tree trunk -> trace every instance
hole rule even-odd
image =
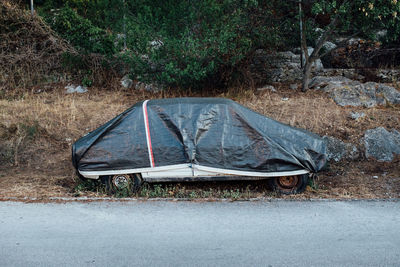
[[[305,54],[306,59],[306,63],[303,68],[303,72],[302,91],[305,92],[309,89],[309,82],[311,74],[312,65],[317,59],[321,57],[319,53],[323,45],[331,36],[336,26],[337,26],[338,20],[340,16],[340,12],[337,12],[334,18],[327,27],[325,31],[319,39],[311,55],[308,55],[308,51],[306,41],[305,30],[303,31],[304,33],[302,40],[302,48]],[[344,0],[340,6],[344,5],[350,0]]]
[[[34,6],[33,0],[30,0],[31,15],[32,16],[34,16],[34,7],[33,4]]]
[[[308,60],[305,65],[303,71],[302,89],[303,92],[306,92],[309,88],[309,84],[311,73],[312,66],[313,62],[313,60]]]

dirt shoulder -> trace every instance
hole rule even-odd
[[[70,158],[71,144],[80,137],[104,123],[140,100],[167,97],[196,96],[217,96],[231,98],[250,108],[284,123],[307,129],[320,135],[330,135],[346,142],[357,143],[367,129],[375,128],[379,126],[400,131],[400,112],[398,106],[389,106],[370,109],[338,106],[322,92],[310,91],[306,93],[287,89],[285,85],[277,86],[278,92],[234,89],[224,93],[213,93],[167,92],[155,93],[124,91],[108,91],[91,88],[89,93],[65,95],[64,85],[52,85],[46,89],[34,88],[29,92],[6,93],[0,98],[0,198],[9,197],[23,198],[30,197],[45,199],[50,197],[107,196],[99,187],[91,187],[92,191],[87,191],[90,187],[77,182]],[[304,194],[287,198],[400,198],[400,158],[390,163],[382,163],[366,159],[348,162],[344,161],[330,164],[327,170],[319,174],[317,179],[309,186]],[[259,197],[275,197],[263,180],[247,182],[213,182],[147,185],[138,196],[143,197],[207,198],[208,197],[241,199]],[[367,115],[358,121],[349,118],[350,112],[363,112]]]

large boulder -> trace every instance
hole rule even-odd
[[[357,159],[359,156],[359,152],[356,146],[350,143],[346,143],[340,140],[330,136],[324,136],[323,139],[326,143],[327,149],[327,158],[329,161],[333,160],[337,162],[338,162],[343,159],[352,160]]]
[[[310,88],[319,89],[330,93],[330,95],[337,104],[341,106],[353,106],[374,107],[374,106],[388,103],[395,104],[400,104],[400,92],[393,87],[378,83],[373,82],[363,83],[339,76],[330,77],[316,76],[310,82]]]
[[[365,154],[367,158],[372,157],[379,161],[389,162],[393,160],[395,154],[400,155],[400,133],[396,130],[388,131],[382,127],[378,127],[378,128],[367,130],[363,138],[364,143],[365,147]]]

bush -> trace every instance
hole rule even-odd
[[[80,16],[72,9],[68,6],[62,8],[55,14],[47,15],[46,20],[55,31],[65,39],[69,41],[74,47],[85,53],[97,53],[105,55],[112,55],[115,51],[112,35],[100,28],[95,26],[87,19]]]
[[[129,62],[132,73],[140,79],[146,79],[154,78],[162,83],[172,86],[190,87],[194,88],[206,85],[210,83],[220,85],[232,79],[239,66],[245,62],[249,54],[257,48],[271,46],[278,34],[273,27],[273,21],[269,5],[264,3],[260,4],[256,1],[237,1],[233,0],[213,1],[189,1],[171,0],[167,1],[133,0],[126,3],[129,11],[127,18],[127,40],[130,51],[124,55],[124,59]]]

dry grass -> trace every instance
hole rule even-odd
[[[79,54],[74,47],[60,37],[43,21],[42,17],[36,15],[32,16],[29,11],[24,8],[24,1],[20,0],[0,0],[0,90],[13,90],[17,88],[28,88],[34,85],[41,84],[50,84],[59,81],[73,80],[73,79],[81,81],[85,77],[89,78],[93,83],[111,86],[118,75],[114,69],[105,65],[112,65],[117,69],[123,67],[121,64],[108,59],[99,54]],[[67,54],[69,58],[79,58],[80,63],[85,66],[85,72],[76,65],[69,63],[64,59]]]
[[[46,88],[39,93],[35,93],[40,88],[33,88],[31,92],[9,93],[0,100],[0,197],[25,197],[74,196],[75,175],[70,159],[70,149],[73,142],[86,133],[96,128],[137,102],[144,99],[189,96],[219,96],[231,98],[254,110],[290,125],[307,129],[322,135],[328,134],[349,142],[356,142],[363,134],[366,129],[383,126],[389,129],[393,128],[400,130],[400,118],[398,109],[391,107],[371,109],[339,107],[322,92],[313,92],[303,93],[287,89],[283,85],[277,93],[266,91],[260,93],[251,90],[233,89],[227,92],[212,95],[208,92],[198,93],[180,91],[152,94],[145,92],[136,92],[119,90],[109,91],[92,89],[86,94],[65,95],[64,84]],[[342,162],[331,166],[330,170],[321,174],[314,189],[310,188],[306,193],[295,198],[324,197],[357,198],[400,197],[400,166],[399,161],[387,165],[371,161],[369,162]],[[251,186],[251,196],[270,196],[268,189],[257,182],[236,182],[234,183],[200,183],[182,185],[192,194],[202,196],[202,192],[212,189],[216,192],[233,192],[237,189],[244,193]],[[349,118],[350,111],[364,112],[368,116],[357,122]],[[84,192],[85,195],[102,195],[95,192]],[[281,99],[289,98],[286,102]],[[378,179],[371,178],[379,175]]]
[[[44,82],[46,77],[54,79],[61,68],[62,54],[66,52],[73,53],[75,52],[73,48],[63,40],[58,37],[42,20],[39,16],[31,16],[29,11],[21,9],[19,1],[0,0],[0,28],[2,29],[0,33],[0,88],[4,88],[8,89],[17,87],[21,87]]]

